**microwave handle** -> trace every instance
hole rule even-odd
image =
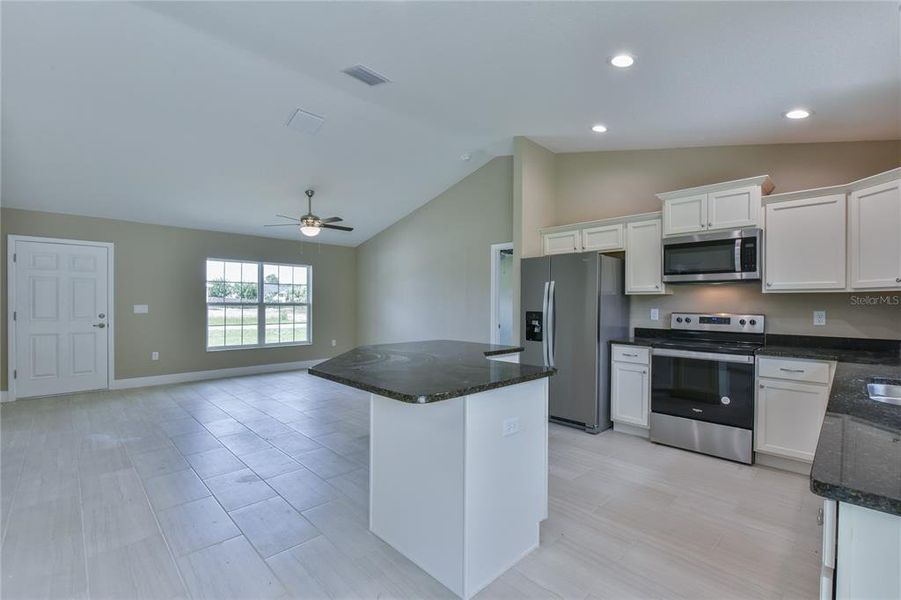
[[[734,271],[738,273],[742,272],[742,238],[735,239],[734,252]]]

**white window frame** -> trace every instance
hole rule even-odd
[[[205,348],[207,352],[258,349],[313,345],[312,318],[313,272],[312,265],[301,263],[290,263],[230,258],[207,257],[204,262],[204,277],[202,282],[205,301],[205,317],[204,330]],[[307,270],[307,301],[303,303],[287,303],[282,306],[305,306],[307,311],[307,341],[265,343],[265,311],[267,306],[280,306],[279,304],[265,303],[263,291],[264,283],[263,279],[264,265],[277,266],[302,267]],[[216,303],[207,302],[207,261],[216,261],[238,263],[254,263],[257,267],[257,279],[258,297],[255,303],[230,302]],[[209,306],[220,306],[224,308],[230,306],[245,306],[243,305],[257,306],[257,332],[258,344],[252,344],[209,347]]]

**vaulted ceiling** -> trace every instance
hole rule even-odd
[[[695,2],[490,2],[157,2],[2,2],[2,205],[278,237],[298,237],[293,227],[266,229],[276,213],[304,213],[303,189],[317,188],[314,212],[322,216],[340,215],[357,229],[352,233],[323,232],[322,242],[355,245],[377,233],[497,155],[509,153],[514,135],[527,135],[555,152],[736,144],[901,138],[901,53],[898,5],[891,2]],[[326,119],[315,136],[285,126],[286,121],[298,106]],[[370,88],[340,72],[359,63],[388,77],[392,83]],[[619,50],[635,54],[636,64],[628,70],[616,70],[605,61]],[[806,121],[788,122],[781,114],[797,105],[814,109]],[[600,136],[589,129],[602,122],[610,129]]]

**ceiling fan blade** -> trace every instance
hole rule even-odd
[[[294,217],[289,216],[280,214],[275,215],[278,217],[289,219],[295,221],[300,222],[300,219],[298,219]]]
[[[321,223],[325,224],[330,223],[334,223],[343,221],[344,220],[340,217],[329,217],[331,218],[327,218],[321,219]]]
[[[343,231],[353,231],[353,227],[340,226],[336,225],[332,225],[323,223],[321,226],[322,228],[333,229]]]
[[[295,223],[282,223],[280,224],[267,224],[263,226],[266,227],[270,227],[289,226],[296,227],[299,225]]]

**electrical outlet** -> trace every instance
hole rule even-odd
[[[334,347],[336,346],[336,340],[332,339],[334,340],[331,340],[331,346]]]
[[[158,361],[159,359],[159,352],[154,351],[154,352],[151,353],[151,359],[154,361]]]
[[[826,311],[813,311],[813,326],[826,326]]]
[[[650,319],[653,321],[658,321],[659,319],[659,309],[657,308],[651,308],[650,311]]]
[[[133,307],[133,314],[149,314],[149,305],[143,304],[134,304]]]
[[[520,422],[519,417],[510,417],[503,420],[502,431],[502,436],[506,437],[507,436],[514,435],[520,431]]]

